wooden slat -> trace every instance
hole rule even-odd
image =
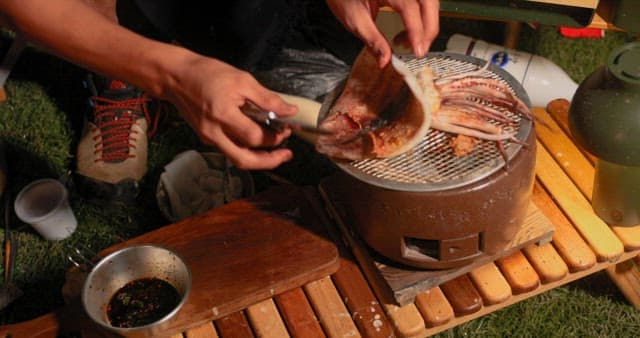
[[[361,337],[349,313],[341,299],[330,278],[326,277],[319,280],[306,284],[303,288],[313,308],[320,319],[320,323],[328,337]]]
[[[478,311],[482,306],[482,298],[475,289],[470,279],[467,275],[463,275],[439,285],[440,287],[447,298],[453,309],[455,314],[459,316],[466,315]]]
[[[616,226],[611,226],[611,228],[615,234],[619,237],[627,251],[635,250],[640,249],[640,225],[630,227]]]
[[[519,251],[511,255],[497,260],[496,263],[502,272],[512,289],[513,294],[519,294],[535,290],[540,285],[540,281],[539,277],[524,255]]]
[[[567,174],[582,193],[590,199],[592,193],[593,187],[594,168],[585,156],[578,149],[571,139],[545,109],[533,108],[534,116],[542,122],[536,129],[536,134],[539,141]]]
[[[305,338],[326,337],[313,310],[307,299],[305,294],[302,288],[296,288],[277,295],[274,298],[277,305],[290,333],[294,337]]]
[[[187,338],[218,338],[217,332],[212,322],[208,322],[200,326],[188,330],[183,334]]]
[[[568,273],[568,267],[554,248],[551,243],[540,245],[531,245],[524,248],[523,251],[529,262],[535,270],[543,283],[547,283],[559,280],[565,277]]]
[[[268,299],[266,300],[247,307],[245,311],[253,330],[257,337],[262,337],[285,338],[290,336],[275,305],[273,299]]]
[[[221,337],[226,338],[250,338],[255,337],[243,311],[239,311],[215,320],[215,325],[218,332]]]
[[[623,243],[616,237],[607,224],[594,214],[590,204],[581,192],[577,189],[543,146],[540,143],[537,149],[537,157],[536,172],[537,176],[561,208],[588,243],[595,253],[598,259],[604,261],[616,261],[624,251]]]
[[[508,299],[513,294],[510,286],[495,264],[491,262],[473,270],[469,274],[470,279],[474,283],[475,287],[482,298],[483,304],[488,305],[500,303]]]
[[[566,135],[573,140],[570,129],[568,119],[569,121],[569,113],[570,103],[563,99],[558,99],[551,101],[547,107],[546,113],[551,116],[564,133]],[[595,157],[589,153],[579,146],[574,143],[574,145],[585,157],[591,164],[595,163]],[[554,101],[560,101],[560,105],[553,106]],[[543,114],[542,112],[536,111],[534,109],[534,114]],[[562,103],[563,100],[567,102]]]
[[[589,268],[596,264],[596,256],[581,236],[562,212],[540,185],[537,181],[534,185],[532,197],[533,202],[537,205],[541,212],[550,219],[554,220],[553,224],[555,229],[552,242],[563,259],[568,265],[570,270],[574,272],[584,270]]]
[[[395,328],[396,332],[399,337],[418,337],[425,336],[426,325],[424,320],[417,308],[414,302],[400,307],[394,304],[385,303],[383,306],[388,316]]]
[[[342,257],[340,267],[337,272],[332,275],[333,282],[337,288],[359,331],[366,337],[389,337],[393,335],[393,328],[359,268],[353,259],[348,259],[343,256],[348,254],[345,252]]]
[[[422,315],[427,327],[433,327],[445,324],[455,317],[454,311],[440,288],[437,286],[429,290],[420,293],[416,296],[415,305]]]

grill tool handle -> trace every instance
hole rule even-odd
[[[298,113],[294,116],[283,119],[287,120],[305,125],[317,126],[320,112],[322,105],[318,102],[303,97],[290,95],[281,93],[277,93],[288,103],[298,106]],[[296,134],[306,141],[313,144],[319,135],[309,132],[301,131]]]
[[[314,116],[317,118],[317,108],[314,101],[307,100],[303,98],[290,96],[287,95],[286,101],[291,104],[298,106],[299,114],[289,117],[280,117],[275,112],[269,111],[264,111],[250,102],[244,105],[241,109],[243,113],[251,118],[256,122],[265,127],[279,132],[289,127],[296,135],[300,136],[307,141],[313,143],[318,135],[333,135],[332,131],[318,127],[316,122],[311,122]]]

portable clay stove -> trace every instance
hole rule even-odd
[[[524,222],[533,187],[536,146],[535,133],[532,121],[500,107],[493,107],[504,111],[517,123],[500,127],[513,131],[520,142],[504,141],[502,155],[495,141],[481,141],[471,154],[460,157],[455,155],[449,145],[451,135],[434,129],[412,150],[396,157],[348,162],[335,162],[340,169],[339,173],[321,183],[321,187],[332,193],[324,195],[328,204],[341,204],[344,211],[342,217],[373,250],[385,257],[408,266],[427,269],[445,269],[463,266],[481,257],[495,254],[503,249],[512,239]],[[482,67],[487,62],[470,56],[447,53],[431,53],[425,58],[404,59],[413,72],[425,64],[432,66],[437,78],[470,72]],[[529,98],[520,84],[507,72],[491,64],[482,76],[491,77],[506,83],[521,100],[530,106]],[[329,109],[340,93],[338,88],[323,103],[319,119],[326,117]]]

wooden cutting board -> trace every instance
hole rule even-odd
[[[153,231],[106,249],[98,255],[103,256],[120,248],[134,244],[151,243],[159,244],[174,250],[185,259],[192,272],[192,289],[188,301],[181,310],[168,333],[179,332],[240,310],[252,304],[334,273],[339,268],[339,253],[326,232],[326,225],[321,222],[327,217],[319,217],[300,187],[285,186],[273,188],[252,198],[236,201],[205,213]],[[33,320],[0,328],[0,336],[37,336],[39,331],[45,337],[54,332],[94,329],[77,300],[63,308]]]

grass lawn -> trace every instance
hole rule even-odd
[[[14,280],[25,294],[0,313],[0,324],[23,321],[50,311],[64,304],[61,293],[69,263],[66,257],[70,247],[82,245],[96,251],[169,223],[161,214],[156,203],[155,190],[162,168],[179,152],[189,149],[205,150],[191,131],[176,115],[164,117],[156,136],[150,142],[149,171],[142,183],[142,191],[136,203],[129,205],[107,206],[85,200],[75,190],[71,190],[70,201],[79,222],[78,229],[68,240],[49,243],[12,215],[11,221],[14,238],[19,244]],[[62,177],[75,167],[74,155],[86,102],[86,96],[81,84],[84,71],[66,62],[31,47],[23,54],[6,86],[9,100],[0,104],[0,138],[8,144],[7,159],[9,167],[8,191],[14,196],[27,182],[44,177]],[[444,337],[472,336],[483,337],[519,336],[524,337],[633,337],[640,331],[640,312],[630,306],[604,274],[595,275],[532,298],[440,334]],[[623,33],[607,32],[605,39],[564,39],[554,28],[542,26],[537,29],[524,27],[518,48],[548,57],[566,70],[577,83],[605,61],[610,50],[629,41],[632,37]],[[274,171],[297,184],[313,185],[335,169],[328,160],[314,153],[308,144],[292,139],[288,144],[295,150],[296,159]],[[498,43],[501,39],[501,29],[490,23],[474,24],[453,20],[443,20],[441,37],[434,46],[434,50],[441,48],[449,32],[461,32]],[[264,172],[254,172],[257,191],[271,184]],[[2,51],[8,48],[8,39],[4,38],[0,43]]]

